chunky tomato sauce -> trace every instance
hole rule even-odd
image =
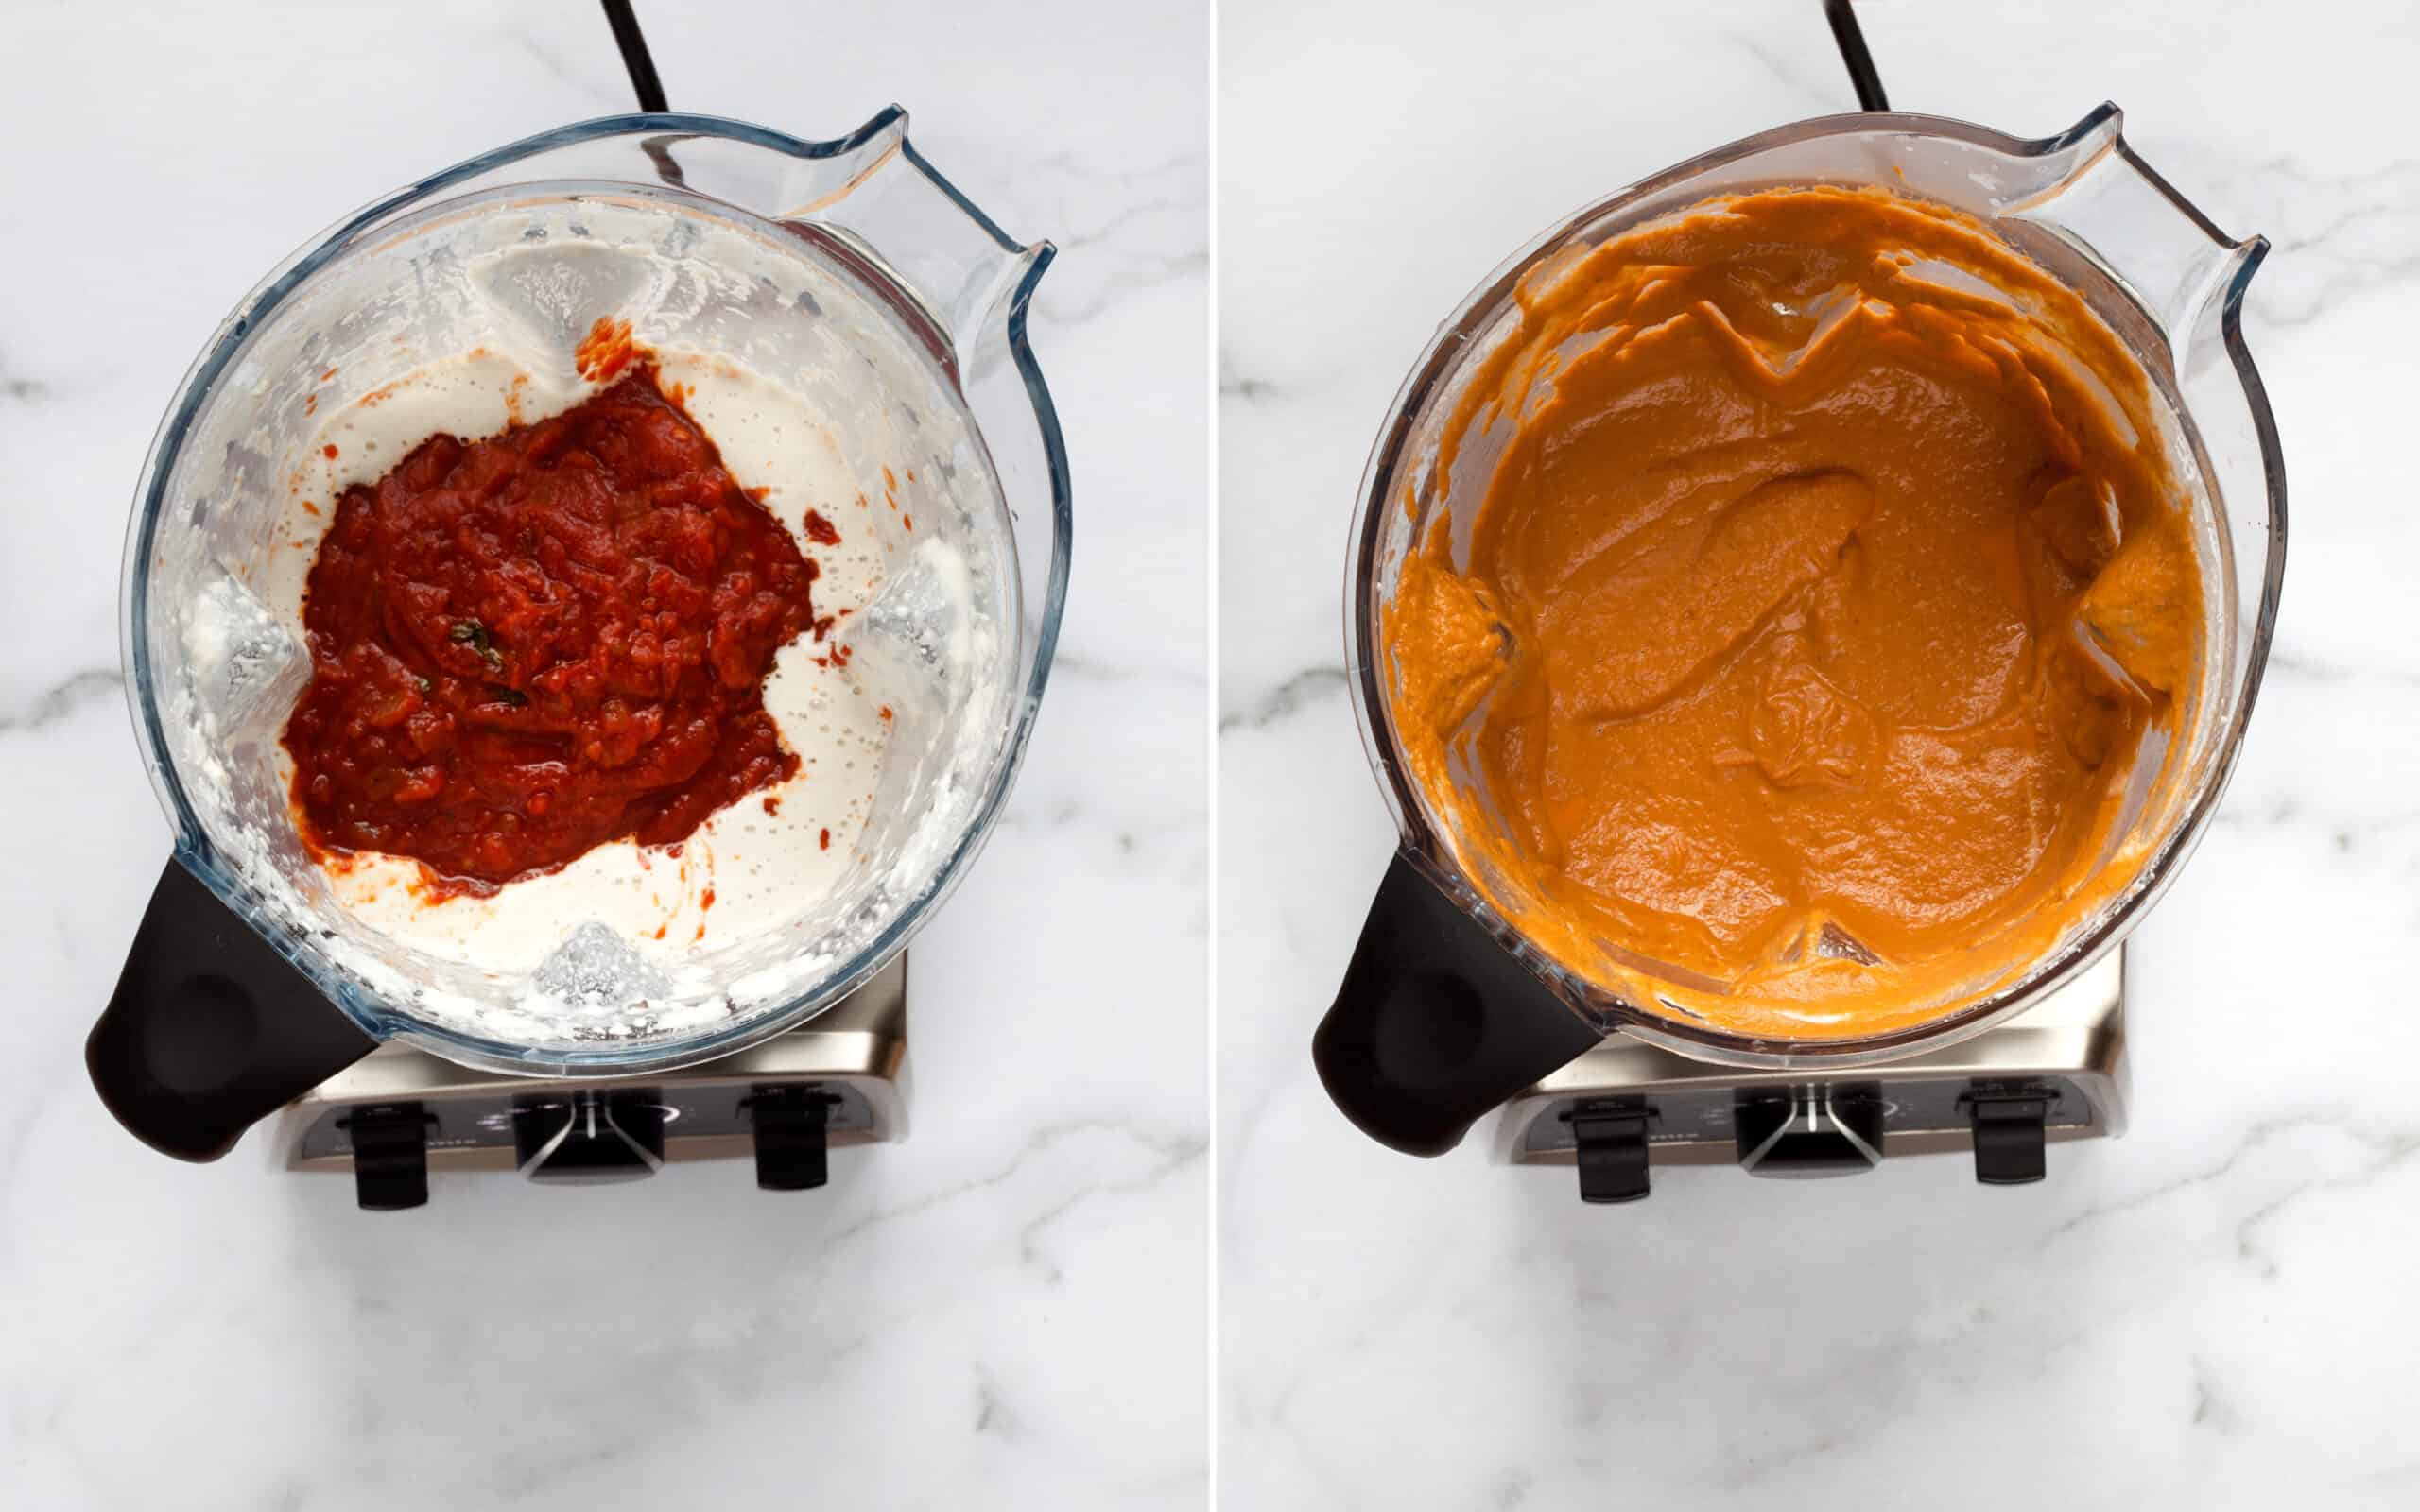
[[[419,859],[439,896],[489,892],[519,875],[561,868],[598,844],[628,836],[646,846],[682,841],[715,810],[799,769],[762,703],[761,685],[779,648],[818,625],[809,594],[818,571],[772,515],[734,482],[710,439],[660,389],[653,363],[638,359],[610,387],[565,414],[472,445],[443,435],[421,444],[377,484],[345,490],[308,577],[303,615],[314,669],[283,737],[295,765],[293,798],[307,841],[325,852],[372,850]]]

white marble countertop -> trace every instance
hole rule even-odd
[[[168,846],[119,694],[115,586],[127,505],[154,425],[196,351],[265,268],[375,194],[505,141],[630,107],[629,86],[595,3],[430,5],[9,6],[0,15],[0,60],[16,126],[0,261],[0,895],[13,981],[0,1082],[0,1505],[20,1509],[769,1505],[1199,1507],[1207,1483],[1206,1023],[1195,1005],[1207,948],[1206,456],[1208,166],[1203,13],[1199,6],[737,5],[641,8],[673,104],[830,137],[896,99],[926,154],[1016,234],[1059,242],[1032,324],[1073,453],[1079,528],[1065,638],[1030,757],[1001,833],[914,949],[914,1135],[905,1145],[836,1153],[827,1190],[781,1198],[755,1192],[746,1162],[683,1167],[641,1185],[562,1193],[441,1174],[429,1208],[400,1215],[357,1212],[349,1181],[273,1173],[260,1133],[217,1165],[185,1167],[119,1132],[90,1091],[79,1057]]]
[[[2420,1045],[2407,954],[2420,947],[2420,656],[2402,620],[2420,541],[2407,463],[2420,351],[2420,137],[2410,104],[2420,20],[2400,5],[1866,5],[1859,11],[1893,105],[2045,135],[2114,98],[2140,152],[2231,232],[2274,241],[2252,295],[2248,335],[2276,409],[2295,507],[2282,629],[2244,758],[2213,833],[2134,945],[2135,1128],[2124,1140],[2054,1148],[2043,1185],[1979,1190],[1963,1160],[1904,1160],[1850,1183],[1758,1183],[1726,1170],[1661,1173],[1646,1204],[1583,1210],[1568,1169],[1493,1167],[1482,1137],[1431,1163],[1363,1141],[1327,1105],[1305,1055],[1393,842],[1342,688],[1339,605],[1345,531],[1374,428],[1436,321],[1507,254],[1573,208],[1682,158],[1786,120],[1855,107],[1815,3],[1633,8],[1582,0],[1491,9],[1418,0],[1303,6],[1230,0],[1221,9],[1219,207],[1222,414],[1219,936],[1220,1502],[1236,1508],[1880,1505],[2410,1507],[2420,1500],[2411,1368],[2420,1335],[2420,1117],[2409,1086]]]

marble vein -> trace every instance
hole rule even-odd
[[[1807,37],[1789,38],[1816,65],[1829,64],[1831,72],[1819,74],[1824,82],[1819,86],[1807,71],[1793,64],[1772,47],[1738,31],[1718,32],[1718,41],[1749,56],[1768,76],[1814,108],[1811,113],[1829,113],[1855,108],[1854,91],[1836,60],[1806,45]],[[1810,25],[1817,19],[1810,14],[1804,18]],[[1829,42],[1827,33],[1821,40]]]
[[[1107,684],[1152,682],[1197,690],[1208,686],[1206,670],[1133,663],[1063,651],[1052,661],[1051,675],[1054,679],[1063,677]]]
[[[2273,649],[2267,663],[2267,675],[2333,685],[2370,681],[2420,692],[2420,667],[2397,665],[2378,666],[2355,665],[2328,661],[2300,651]]]
[[[2409,247],[2416,229],[2410,206],[2420,182],[2420,163],[2400,158],[2365,171],[2342,174],[2315,170],[2294,156],[2270,156],[2245,163],[2191,145],[2162,143],[2161,154],[2207,172],[2211,202],[2249,199],[2234,233],[2262,232],[2272,243],[2271,260],[2255,278],[2249,301],[2258,319],[2287,329],[2306,326],[2339,308],[2346,296],[2389,286],[2420,271],[2420,260],[2395,249]]]
[[[1082,298],[1060,301],[1046,290],[1035,301],[1053,318],[1071,326],[1095,319],[1132,294],[1201,279],[1210,267],[1210,251],[1205,248],[1165,255],[1132,254],[1109,273],[1093,281],[1093,288]]]
[[[1186,152],[1134,169],[1112,169],[1089,165],[1068,153],[1037,163],[1030,180],[1016,186],[1020,198],[1048,201],[1061,258],[1036,295],[1036,306],[1068,327],[1083,326],[1142,291],[1205,282],[1211,263],[1206,212],[1206,157]]]
[[[1037,1270],[1047,1283],[1056,1284],[1063,1278],[1061,1268],[1045,1255],[1039,1243],[1043,1233],[1079,1205],[1097,1197],[1137,1194],[1154,1188],[1175,1173],[1204,1160],[1209,1144],[1205,1138],[1186,1136],[1154,1143],[1156,1160],[1141,1173],[1131,1177],[1101,1181],[1080,1188],[1022,1223],[1016,1238],[1021,1261]]]
[[[2234,1143],[2216,1159],[2187,1173],[2122,1198],[2095,1204],[2074,1213],[2045,1233],[2042,1243],[2046,1248],[2083,1229],[2115,1218],[2130,1215],[2186,1192],[2221,1183],[2239,1168],[2247,1159],[2268,1145],[2298,1130],[2333,1122],[2325,1119],[2301,1116],[2258,1121],[2247,1126]]]
[[[2259,1236],[2285,1209],[2320,1193],[2340,1193],[2365,1187],[2398,1168],[2420,1150],[2420,1132],[2394,1132],[2377,1133],[2360,1126],[2336,1125],[2360,1143],[2364,1158],[2362,1166],[2349,1175],[2321,1177],[2298,1183],[2246,1214],[2235,1226],[2236,1251],[2239,1258],[2257,1266],[2265,1279],[2277,1279],[2277,1263],[2260,1246]]]
[[[881,1227],[930,1211],[967,1195],[1001,1187],[1023,1174],[1034,1160],[1067,1143],[1104,1135],[1165,1160],[1170,1148],[1184,1143],[1120,1120],[1092,1118],[1062,1121],[1044,1125],[1028,1132],[1019,1147],[983,1175],[950,1184],[906,1202],[877,1209],[829,1231],[821,1247],[834,1250]],[[1184,1162],[1161,1168],[1161,1176]]]
[[[2193,1400],[2189,1421],[2194,1425],[2223,1436],[2233,1436],[2242,1427],[2238,1415],[2228,1400],[2219,1378],[2204,1360],[2197,1355],[2191,1362],[2193,1377]]]
[[[593,71],[575,69],[557,48],[524,26],[507,24],[499,29],[514,47],[539,64],[548,76],[576,93],[604,114],[635,111],[638,105],[615,54],[609,44],[598,52],[600,59],[614,69],[612,83],[600,80]],[[694,109],[676,96],[669,101],[675,110]]]
[[[89,705],[120,692],[124,680],[115,666],[80,669],[45,687],[19,709],[0,713],[0,735],[34,733],[48,729]]]
[[[1220,735],[1242,730],[1266,730],[1284,722],[1317,701],[1322,701],[1346,690],[1348,678],[1343,667],[1321,665],[1294,674],[1265,694],[1221,715],[1219,726]]]

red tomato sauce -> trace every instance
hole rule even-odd
[[[714,811],[800,768],[763,706],[761,685],[778,649],[817,624],[809,593],[819,570],[773,516],[735,484],[712,441],[660,389],[652,362],[637,361],[613,385],[564,414],[472,445],[443,435],[422,443],[378,483],[346,490],[308,576],[303,617],[314,670],[283,735],[296,766],[292,796],[306,841],[320,852],[383,851],[422,861],[438,897],[491,893],[512,878],[561,868],[599,844],[627,836],[650,847],[683,840]]]

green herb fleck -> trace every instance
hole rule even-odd
[[[450,641],[470,645],[493,670],[501,670],[504,664],[501,653],[494,648],[490,630],[477,618],[464,618],[454,623],[448,632]]]
[[[490,684],[490,690],[496,699],[510,707],[517,709],[527,707],[529,701],[527,695],[515,689],[501,685]]]
[[[422,677],[417,679],[419,692],[424,696],[431,694],[433,690],[433,683],[427,677]]]

